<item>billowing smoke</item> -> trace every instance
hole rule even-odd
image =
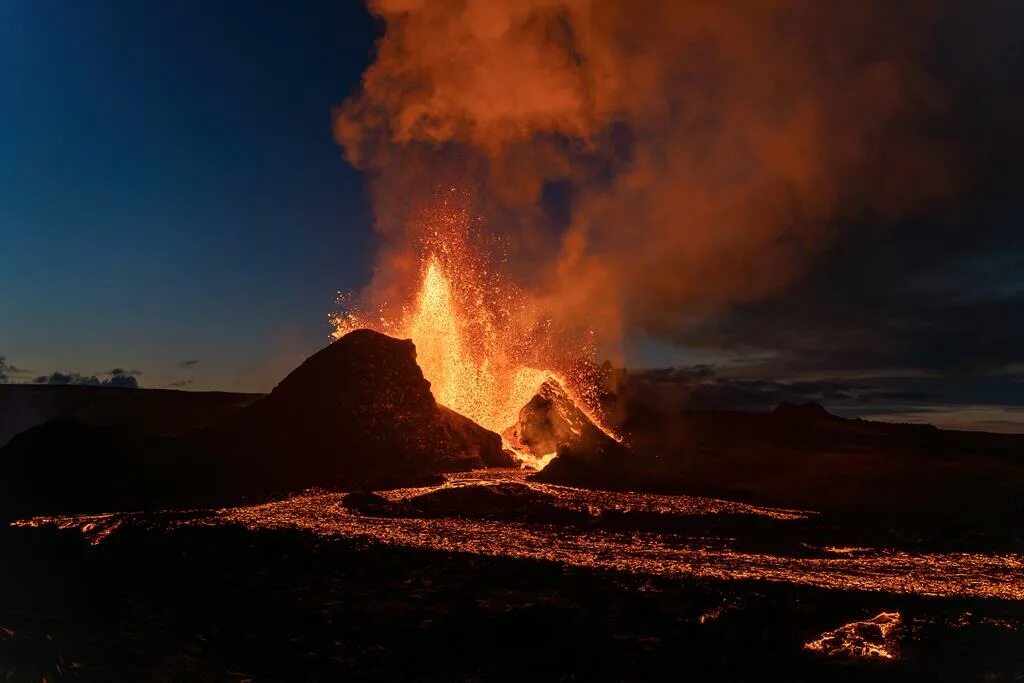
[[[664,0],[369,0],[370,9],[386,28],[360,90],[335,112],[335,133],[350,162],[369,173],[377,225],[386,243],[371,291],[384,299],[411,274],[407,249],[418,206],[442,187],[464,187],[473,197],[472,213],[508,251],[508,268],[542,308],[566,324],[596,326],[604,342],[615,342],[626,329],[671,336],[732,306],[772,296],[793,281],[840,230],[886,222],[910,214],[944,194],[958,179],[958,150],[932,133],[942,128],[947,104],[943,89],[926,68],[942,3],[874,0],[772,0],[735,2]]]

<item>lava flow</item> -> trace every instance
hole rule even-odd
[[[415,342],[418,362],[437,402],[500,434],[516,423],[520,412],[545,381],[553,380],[562,386],[575,405],[599,428],[613,438],[619,439],[600,416],[597,381],[585,371],[558,368],[559,361],[543,357],[552,347],[549,321],[537,320],[528,325],[521,292],[484,265],[485,261],[468,243],[466,217],[456,212],[446,212],[434,217],[421,246],[419,285],[410,305],[405,305],[394,319],[382,314],[377,320],[349,310],[332,318],[335,339],[357,328],[366,327]],[[555,454],[531,453],[506,440],[506,444],[524,464],[540,470]],[[581,343],[573,355],[590,360],[594,353]],[[595,365],[590,361],[582,366],[593,369]]]

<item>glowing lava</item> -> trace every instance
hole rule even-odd
[[[348,310],[332,318],[336,338],[363,326],[397,337],[413,340],[419,364],[437,402],[500,434],[518,421],[519,412],[549,378],[559,383],[573,402],[602,430],[617,439],[599,416],[596,398],[597,386],[593,379],[563,370],[555,370],[559,361],[543,358],[550,350],[549,326],[542,320],[526,326],[523,321],[531,318],[523,308],[521,293],[486,267],[486,261],[469,246],[465,218],[456,212],[442,212],[434,218],[421,246],[419,285],[409,305],[403,306],[396,317],[383,314],[374,320]],[[515,444],[507,443],[524,463],[540,470],[555,455],[521,453]],[[567,355],[586,358],[588,349],[580,348]]]
[[[825,632],[822,636],[805,644],[803,648],[827,655],[851,659],[892,659],[896,658],[893,634],[901,625],[902,618],[900,612],[882,612],[870,620],[852,622],[832,631]]]
[[[472,419],[486,428],[499,432],[515,422],[519,412],[551,373],[517,364],[507,356],[493,327],[484,320],[476,320],[484,336],[474,344],[467,336],[452,290],[451,282],[445,275],[437,258],[430,258],[427,264],[414,312],[404,330],[404,335],[413,340],[417,350],[417,361],[431,385],[435,398],[442,404]]]

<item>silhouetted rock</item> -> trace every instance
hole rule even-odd
[[[773,415],[782,418],[797,421],[805,421],[809,422],[834,419],[841,419],[829,413],[821,404],[814,402],[797,403],[781,402],[773,411]]]
[[[513,521],[557,522],[577,522],[590,519],[586,514],[560,506],[554,496],[535,490],[525,484],[511,483],[449,487],[428,492],[392,506],[393,514],[405,516],[479,518]]]
[[[596,424],[571,398],[559,382],[550,379],[541,385],[534,397],[521,409],[517,423],[504,432],[506,439],[535,456],[556,455],[535,478],[540,481],[606,488],[629,488],[634,477],[625,475],[645,460],[636,456],[628,447],[615,440]],[[616,483],[609,480],[608,473],[617,478]]]
[[[240,476],[269,489],[321,486],[357,489],[419,484],[426,474],[512,464],[502,450],[500,437],[462,416],[437,404],[416,362],[413,343],[368,330],[357,329],[307,359],[264,398],[203,434],[203,441],[216,451],[229,454],[239,467]]]
[[[675,490],[679,484],[677,472],[659,469],[655,459],[612,441],[614,445],[603,449],[579,451],[565,446],[560,447],[555,458],[542,470],[530,477],[536,481],[605,490],[650,490],[654,491]]]
[[[561,384],[551,378],[542,384],[535,395],[520,411],[517,423],[505,431],[505,438],[537,457],[569,450],[581,457],[596,456],[603,453],[619,453],[622,449],[618,443],[593,422],[591,418],[575,404]]]

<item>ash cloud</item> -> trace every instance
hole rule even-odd
[[[651,1],[639,7],[623,0],[371,0],[369,7],[386,25],[374,62],[364,75],[363,88],[335,112],[335,133],[351,163],[367,171],[385,247],[372,289],[388,289],[401,275],[401,250],[409,243],[414,207],[440,184],[472,184],[476,214],[496,233],[510,237],[510,269],[535,297],[537,306],[563,323],[595,326],[603,341],[615,343],[628,330],[692,344],[712,339],[708,327],[789,295],[795,286],[810,281],[817,264],[852,239],[882,239],[915,222],[933,225],[966,194],[986,187],[993,178],[992,154],[1010,155],[1020,146],[1010,107],[1018,97],[998,51],[1018,49],[1022,12],[1014,3],[889,2],[785,0],[761,3]],[[733,343],[757,338],[734,327]]]

